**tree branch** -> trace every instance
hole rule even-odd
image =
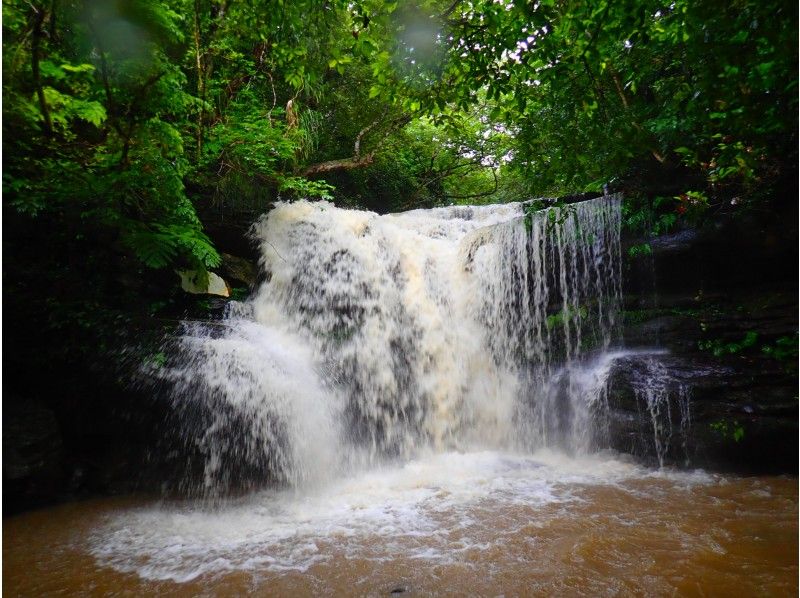
[[[200,13],[199,0],[195,0],[194,5],[194,13],[193,32],[196,68],[197,72],[197,92],[200,99],[201,103],[197,118],[196,155],[196,161],[199,165],[203,142],[203,123],[204,113],[205,91],[204,71],[202,63],[200,32]]]
[[[479,166],[483,167],[480,159],[467,162],[463,162],[439,171],[438,175],[422,183],[422,187],[427,186],[437,181],[447,177],[457,170],[467,167],[474,166]]]
[[[381,118],[377,119],[367,126],[361,129],[357,135],[354,145],[354,159],[359,161],[360,157],[360,151],[361,141],[364,135],[367,133],[380,123],[382,118],[384,118],[386,114],[385,110]]]
[[[448,17],[457,7],[463,0],[454,0],[450,6],[437,16],[440,19],[444,19]]]
[[[391,121],[383,136],[372,151],[365,155],[361,156],[361,142],[364,136],[381,122],[380,119],[363,128],[358,134],[354,146],[354,153],[353,157],[342,159],[331,160],[311,165],[307,167],[301,172],[301,176],[307,177],[330,172],[342,170],[351,170],[365,167],[373,163],[375,156],[383,141],[396,129],[401,128],[411,120],[410,115],[404,114]]]
[[[350,158],[326,161],[309,166],[302,172],[302,176],[306,177],[341,170],[351,170],[368,166],[374,162],[374,151],[359,159]]]
[[[624,92],[624,90],[620,82],[619,78],[617,74],[613,69],[609,69],[617,91],[618,95],[620,98],[625,109],[628,110],[629,104]]]
[[[499,182],[496,171],[493,167],[491,170],[494,180],[494,187],[492,190],[473,194],[461,195],[445,195],[446,198],[451,199],[464,199],[482,197],[488,196],[496,193],[499,187]]]

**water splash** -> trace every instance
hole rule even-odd
[[[179,425],[175,431],[182,435],[187,448],[200,454],[203,463],[198,488],[197,474],[182,480],[184,492],[214,495],[229,489],[254,487],[268,481],[296,486],[322,481],[335,475],[338,460],[331,450],[337,444],[340,403],[334,390],[326,387],[316,368],[314,357],[307,345],[296,336],[276,328],[263,326],[249,318],[232,313],[222,325],[184,323],[180,340],[180,365],[161,372],[161,376],[169,380],[173,405]]]
[[[180,341],[182,361],[164,374],[175,384],[171,399],[181,415],[186,443],[203,456],[202,491],[223,491],[239,478],[257,483],[272,480],[296,486],[314,483],[341,472],[390,459],[409,460],[420,450],[528,449],[550,446],[583,453],[596,446],[595,404],[602,404],[600,385],[591,386],[578,364],[590,355],[603,353],[615,339],[620,299],[620,198],[615,196],[534,212],[525,204],[442,208],[382,216],[368,212],[338,209],[324,202],[281,203],[254,226],[253,235],[260,243],[266,280],[247,304],[235,306],[221,326],[188,328]]]
[[[656,356],[649,356],[642,361],[642,372],[633,377],[632,386],[638,406],[650,422],[650,434],[644,434],[645,442],[651,443],[660,466],[663,467],[669,454],[681,452],[688,462],[689,449],[687,445],[688,431],[691,424],[690,397],[690,388],[676,379]],[[680,441],[680,449],[673,444]]]

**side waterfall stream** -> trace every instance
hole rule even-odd
[[[623,348],[619,324],[621,303],[620,199],[613,196],[533,213],[525,204],[421,210],[385,216],[303,201],[279,205],[253,227],[260,246],[264,280],[249,302],[233,304],[220,324],[186,323],[167,367],[144,373],[166,387],[174,416],[173,438],[191,458],[171,487],[189,498],[181,500],[109,499],[64,506],[8,519],[4,527],[4,589],[20,596],[53,593],[202,595],[311,595],[466,594],[489,595],[749,594],[792,595],[797,593],[797,481],[786,478],[740,478],[643,464],[609,450],[607,380],[614,361],[632,352]],[[689,389],[680,389],[677,407],[668,401],[669,374],[648,348],[649,359],[635,391],[652,424],[652,444],[662,466],[667,447],[691,421]],[[35,532],[47,528],[46,542]]]

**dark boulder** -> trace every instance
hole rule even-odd
[[[258,268],[254,263],[244,258],[239,257],[226,253],[221,253],[222,261],[220,268],[222,274],[225,279],[234,281],[242,284],[252,289],[256,284],[258,277]]]
[[[41,504],[49,500],[64,485],[66,474],[63,461],[63,443],[55,412],[38,402],[5,397],[3,415],[3,504],[4,512],[12,512],[21,508]]]

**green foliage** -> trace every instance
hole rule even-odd
[[[698,342],[698,346],[701,350],[712,352],[715,357],[720,357],[727,354],[731,355],[740,353],[754,346],[758,339],[758,334],[753,331],[747,331],[741,341],[730,342],[726,342],[721,339],[706,340]]]
[[[576,309],[572,309],[568,307],[554,314],[548,315],[545,322],[547,330],[563,326],[566,321],[577,320],[587,317],[588,311],[586,307],[581,306]]]
[[[776,339],[774,343],[762,345],[761,350],[764,355],[780,362],[783,370],[790,375],[797,375],[798,367],[798,344],[799,338],[797,334],[793,336],[784,336]]]
[[[234,168],[251,172],[255,175],[269,178],[275,174],[276,166],[284,161],[292,159],[296,146],[285,135],[285,124],[273,119],[272,114],[267,107],[266,98],[246,89],[237,95],[236,99],[228,105],[224,119],[219,122],[210,130],[208,143],[205,148],[206,158],[212,164],[222,161]]]
[[[684,189],[706,194],[709,205],[716,206],[774,178],[777,171],[793,168],[796,160],[797,84],[796,52],[797,12],[783,2],[743,0],[734,8],[715,0],[664,2],[659,1],[502,3],[486,1],[457,4],[448,21],[450,42],[444,67],[419,100],[433,114],[452,101],[464,105],[480,89],[498,106],[491,113],[515,134],[514,167],[531,175],[528,182],[532,194],[561,194],[585,189],[597,191],[604,181],[622,186],[640,185],[643,173],[657,188],[685,184]]]
[[[182,90],[187,78],[168,56],[169,47],[182,40],[179,14],[163,3],[128,2],[117,7],[92,2],[84,12],[71,3],[48,8],[20,2],[17,9],[30,14],[45,14],[50,26],[61,24],[64,29],[44,43],[26,48],[39,68],[39,80],[32,78],[14,59],[25,53],[28,37],[38,35],[15,22],[5,34],[17,44],[17,51],[6,65],[10,72],[4,77],[4,147],[11,158],[5,161],[4,188],[8,201],[22,213],[42,217],[47,215],[81,223],[79,231],[65,230],[67,235],[96,235],[120,241],[108,249],[124,248],[148,267],[163,268],[181,260],[211,268],[219,263],[219,257],[205,234],[193,206],[185,194],[183,178],[188,167],[178,120],[192,108],[192,98]]]
[[[167,357],[163,350],[146,356],[144,360],[144,364],[145,368],[161,369],[166,365]]]
[[[737,443],[743,439],[745,435],[744,427],[736,420],[729,421],[727,420],[719,420],[710,424],[710,429],[725,440],[732,440]]]
[[[236,301],[244,301],[248,297],[249,293],[249,289],[245,287],[235,287],[231,289],[230,298]]]
[[[762,352],[766,355],[782,361],[796,361],[798,357],[798,336],[785,336],[779,338],[772,344],[762,346]]]
[[[529,233],[532,231],[534,214],[540,209],[538,202],[532,202],[524,205],[523,208],[523,222],[527,232]]]
[[[262,209],[269,195],[326,197],[332,191],[298,181],[308,163],[352,156],[354,139],[364,130],[362,152],[399,152],[403,134],[420,143],[420,161],[398,156],[403,173],[395,182],[386,170],[374,176],[340,170],[324,177],[345,186],[336,200],[357,204],[366,180],[412,190],[413,198],[389,202],[402,207],[600,190],[605,183],[630,188],[655,172],[664,180],[645,183],[647,194],[666,180],[683,187],[667,195],[678,200],[646,216],[655,230],[672,228],[677,214],[699,212],[728,200],[741,203],[741,194],[795,162],[796,64],[793,48],[797,16],[780,2],[740,1],[733,12],[716,0],[693,2],[508,3],[380,2],[374,0],[280,3],[280,10],[262,2],[220,4],[212,0],[104,3],[63,4],[51,19],[63,26],[41,45],[40,84],[20,75],[30,47],[31,4],[13,0],[4,5],[8,51],[6,93],[16,94],[10,111],[38,126],[43,118],[34,92],[40,86],[59,135],[84,137],[73,123],[81,121],[103,130],[104,150],[128,167],[143,123],[155,118],[173,127],[183,137],[185,163],[176,169],[195,192],[215,195],[221,204],[241,195],[252,197],[254,209]],[[24,201],[30,213],[49,203],[36,197]],[[25,184],[13,173],[6,188],[16,194]],[[363,163],[382,170],[390,161],[375,157]],[[393,124],[402,116],[413,120],[407,132]]]
[[[155,222],[149,225],[131,224],[127,228],[122,241],[128,245],[145,265],[151,268],[165,268],[174,262],[177,256],[183,254],[191,257],[194,264],[203,268],[211,268],[219,266],[221,262],[221,258],[206,235],[196,228],[180,224],[173,224],[167,225]]]
[[[497,202],[586,191],[599,193],[605,185],[626,190],[624,224],[646,238],[631,254],[645,254],[648,238],[675,230],[681,219],[701,218],[704,212],[750,204],[797,163],[797,13],[778,0],[738,0],[734,10],[720,0],[547,2],[320,0],[224,2],[216,0],[65,0],[57,2],[6,0],[3,5],[3,119],[5,204],[35,244],[60,248],[53,255],[39,256],[46,279],[77,270],[76,263],[101,263],[108,273],[100,286],[117,303],[116,271],[141,281],[180,267],[206,273],[219,264],[219,255],[204,232],[200,214],[236,212],[252,219],[279,199],[313,198],[382,211],[455,204]],[[557,226],[570,217],[569,207],[548,210],[548,225]],[[64,305],[76,305],[75,290],[60,290]],[[526,208],[525,225],[531,228],[534,208]]]
[[[680,214],[686,214],[687,210],[678,202],[680,198],[657,195],[653,196],[638,193],[625,196],[622,209],[623,225],[629,231],[648,237],[654,237],[672,232],[676,227]],[[652,250],[643,248],[640,243],[639,248],[633,249],[629,252],[631,256],[642,255],[649,255]]]
[[[279,188],[280,193],[287,193],[292,197],[314,198],[328,200],[334,199],[332,193],[335,189],[334,186],[324,181],[315,181],[309,180],[303,177],[286,177],[281,180]]]
[[[64,135],[70,136],[70,125],[74,120],[79,119],[98,127],[106,120],[107,115],[104,106],[97,101],[83,100],[67,94],[62,93],[51,87],[43,87],[44,97],[51,111],[50,115],[54,126]]]
[[[649,243],[644,243],[631,246],[628,250],[628,255],[632,258],[636,258],[638,257],[652,255],[652,248]]]

